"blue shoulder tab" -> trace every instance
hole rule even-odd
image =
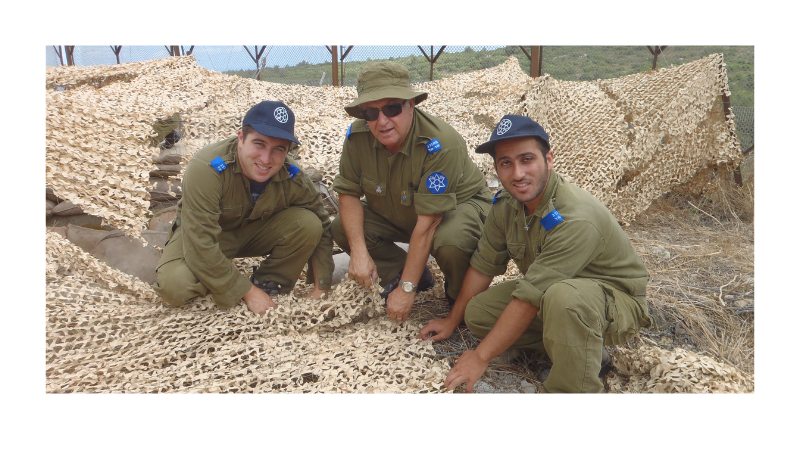
[[[290,178],[290,179],[294,179],[295,177],[299,172],[299,168],[296,166],[292,164],[291,166],[290,164],[287,170],[289,174]]]
[[[437,138],[436,140],[435,138],[427,143],[426,142],[427,153],[432,154],[442,149],[442,147]]]
[[[543,217],[540,222],[547,232],[554,227],[563,221],[563,219],[559,213],[554,209],[553,211]]]
[[[502,188],[495,193],[495,194],[492,200],[492,204],[494,205],[497,202],[498,198],[498,197],[502,191]]]
[[[223,170],[227,168],[227,164],[224,162],[220,156],[219,156],[211,160],[209,164],[214,168],[217,173],[221,173]]]
[[[351,133],[352,123],[350,126],[349,124],[346,134],[346,138],[349,140]]]

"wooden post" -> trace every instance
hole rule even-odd
[[[332,68],[332,83],[334,87],[339,87],[338,74],[338,45],[331,45],[330,47],[326,46],[331,54]]]
[[[75,46],[65,46],[65,51],[67,59],[67,65],[70,66],[74,66],[75,64],[73,55]]]
[[[541,76],[541,65],[542,61],[541,56],[541,46],[530,46],[530,54],[525,46],[519,46],[530,62],[530,77],[534,78]]]

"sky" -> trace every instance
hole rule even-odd
[[[192,53],[202,67],[216,71],[223,72],[230,70],[249,69],[255,70],[255,63],[242,45],[213,46],[205,45],[196,45]],[[293,66],[304,60],[311,64],[330,62],[331,54],[324,45],[268,45],[262,55],[266,60],[267,67]],[[347,55],[345,62],[366,60],[367,57],[377,59],[393,57],[397,58],[409,55],[422,55],[417,45],[372,46],[358,45]],[[77,66],[112,65],[116,63],[116,58],[109,45],[98,45],[84,46],[76,45],[74,56]],[[164,58],[169,55],[165,45],[123,45],[120,54],[120,62],[122,63]],[[46,50],[46,66],[59,66],[59,60],[53,45],[47,45]],[[463,51],[464,45],[446,47],[444,52],[458,52]],[[483,48],[493,49],[501,46],[471,45],[476,50]],[[255,55],[254,45],[248,45],[248,49]],[[438,52],[441,45],[434,45],[434,53]],[[192,45],[183,45],[187,51]],[[430,52],[429,46],[426,52]]]

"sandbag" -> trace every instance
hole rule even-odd
[[[68,225],[66,229],[66,238],[93,256],[110,266],[150,284],[154,283],[156,279],[155,269],[161,256],[161,252],[151,245],[145,246],[138,240],[126,236],[119,230],[109,231],[92,229],[74,225]]]
[[[65,201],[58,204],[51,209],[51,214],[58,216],[67,216],[80,215],[85,213],[81,208],[81,207],[68,201]]]
[[[181,164],[157,164],[157,169],[153,170],[149,173],[150,177],[166,178],[176,176],[179,174],[182,168]]]
[[[167,179],[161,178],[151,178],[150,181],[151,187],[149,191],[151,196],[151,201],[156,202],[175,201],[180,199],[182,195],[181,190],[181,180],[174,180],[170,183]],[[171,195],[168,191],[172,191],[176,195]]]
[[[177,206],[171,206],[157,212],[149,222],[149,229],[157,231],[170,232],[173,220],[176,218]]]

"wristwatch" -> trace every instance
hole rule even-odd
[[[407,281],[401,281],[400,283],[400,287],[403,291],[407,293],[411,293],[415,291],[417,287],[417,285]]]

